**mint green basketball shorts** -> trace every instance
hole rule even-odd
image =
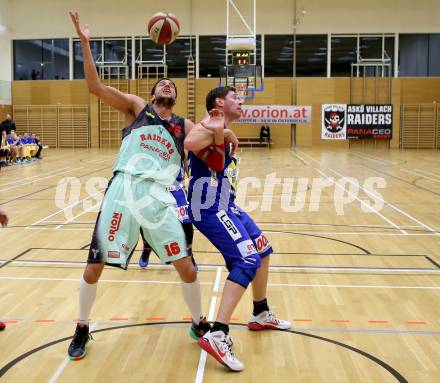
[[[175,209],[175,200],[166,187],[152,181],[122,173],[116,173],[114,177],[110,179],[95,226],[89,252],[88,263],[101,263],[126,269],[138,242],[140,230],[147,241],[163,263],[173,262],[187,256],[185,235]]]

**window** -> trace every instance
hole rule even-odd
[[[429,41],[428,64],[428,76],[440,76],[440,34],[429,34]]]
[[[190,56],[190,52],[195,60],[196,59],[195,44],[195,37],[192,38],[188,37],[180,37],[171,44],[166,47],[166,63],[168,67],[168,76],[176,78],[187,78],[187,61]]]
[[[164,48],[156,44],[149,38],[136,38],[136,60],[143,62],[162,62],[164,54]]]
[[[224,66],[226,63],[226,36],[222,35],[217,36],[199,36],[199,77],[219,77],[219,66]]]
[[[351,76],[351,64],[357,62],[356,52],[357,48],[357,37],[333,36],[331,38],[331,77],[347,77]]]
[[[293,74],[293,35],[265,35],[265,41],[264,45],[265,53],[265,77],[291,77]]]
[[[80,41],[74,41],[73,45],[74,63],[74,79],[85,79],[84,73],[83,62],[82,47]],[[102,56],[102,40],[91,40],[90,45],[93,57],[95,62]]]
[[[90,40],[90,46],[95,63],[103,62],[104,61],[109,65],[124,65],[128,66],[129,74],[131,71],[131,63],[132,57],[131,42],[131,38],[110,38],[108,39],[99,38]],[[76,40],[73,42],[74,64],[74,79],[84,79],[82,48],[80,41]]]
[[[69,79],[69,46],[68,39],[47,39],[41,40],[14,40],[13,44],[14,50],[14,80],[32,80],[55,79]]]
[[[296,77],[327,77],[327,35],[296,35]]]

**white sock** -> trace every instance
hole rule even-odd
[[[95,300],[97,288],[97,283],[93,284],[90,284],[85,281],[83,276],[80,281],[80,292],[79,296],[80,300],[80,306],[79,323],[84,325],[88,325],[89,316],[91,311],[92,306]]]
[[[201,297],[200,284],[198,280],[191,283],[188,283],[181,281],[181,285],[183,296],[187,306],[190,310],[193,321],[197,324],[199,323],[202,317]]]

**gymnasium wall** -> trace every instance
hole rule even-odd
[[[249,102],[253,104],[291,104],[295,102],[299,105],[313,105],[312,125],[298,125],[296,132],[296,145],[301,146],[313,146],[344,147],[348,146],[348,141],[334,142],[320,140],[321,128],[321,103],[350,103],[350,78],[299,78],[295,80],[287,78],[266,78],[265,83],[265,91],[257,94],[255,99]],[[52,81],[13,81],[13,105],[70,104],[90,104],[92,146],[97,147],[99,143],[99,125],[98,102],[97,98],[89,94],[84,80],[65,81],[61,80]],[[401,103],[422,103],[440,102],[440,78],[400,78],[392,80],[392,92],[391,99],[394,106],[392,147],[399,147],[400,107]],[[205,97],[208,91],[217,85],[217,79],[198,79],[196,83],[196,120],[201,119],[205,112]],[[291,143],[291,136],[290,125],[271,125],[271,132],[275,148],[290,147]],[[384,84],[378,84],[378,94],[371,95],[372,85],[359,82],[353,86],[353,96],[359,98],[364,85],[366,102],[375,102],[372,97],[377,97],[378,102],[385,102],[386,94],[386,88]],[[186,79],[175,79],[178,90],[178,102],[175,108],[176,113],[185,116],[187,107],[186,100]],[[237,125],[232,126],[239,137],[258,136],[260,125]],[[134,93],[136,89],[135,81],[130,81],[130,91]],[[0,116],[4,113],[0,107]],[[355,97],[353,102],[359,102]],[[371,82],[375,79],[366,79]]]
[[[117,0],[78,0],[74,2],[65,0],[49,1],[19,0],[21,1],[9,1],[13,19],[13,29],[12,38],[33,38],[66,37],[73,36],[73,29],[67,15],[68,10],[74,8],[79,11],[83,21],[90,24],[93,35],[100,36],[141,35],[145,33],[145,25],[149,16],[158,11],[174,12],[179,18],[183,34],[221,34],[226,32],[226,1],[186,0],[169,0],[165,3],[140,0],[132,0],[128,3]],[[331,0],[297,0],[297,9],[301,10],[304,5],[307,12],[298,25],[298,33],[393,32],[440,32],[438,17],[440,13],[440,2],[436,0],[425,0],[416,2],[412,0]],[[257,5],[257,33],[291,33],[293,25],[293,0],[276,0],[266,1],[258,0]],[[246,13],[252,0],[235,0],[235,4]]]
[[[10,0],[0,0],[0,104],[10,104],[11,100],[10,96],[12,64],[11,46],[10,15]]]
[[[6,114],[11,114],[12,116],[12,105],[0,105],[0,122],[6,119]]]

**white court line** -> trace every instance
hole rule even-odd
[[[45,173],[40,173],[36,175],[20,179],[9,183],[3,184],[3,186],[7,186],[11,185],[28,181],[39,177],[43,175],[51,174],[55,172],[58,172],[62,170],[68,169],[71,167],[64,167],[64,168],[53,170],[50,171]]]
[[[48,382],[49,383],[55,383],[61,375],[63,371],[69,362],[70,360],[71,359],[67,356],[66,356],[62,363],[59,366]],[[94,322],[90,327],[89,331],[91,332],[92,331],[97,327],[98,323],[99,322]]]
[[[203,381],[205,365],[206,365],[207,352],[203,350],[202,350],[200,355],[199,362],[197,370],[196,378],[195,379],[195,383],[202,383]],[[214,316],[217,299],[217,297],[213,296],[211,300],[211,302],[207,320],[212,322],[214,320]]]
[[[359,198],[352,193],[348,191],[331,178],[326,174],[320,170],[316,168],[313,169],[315,170],[323,176],[328,178],[335,186],[341,189],[346,192],[357,200],[364,206],[371,211],[375,213],[384,220],[388,223],[390,224],[398,230],[404,235],[405,235],[409,234],[404,230],[399,227],[399,226],[389,219],[382,214],[364,201]],[[346,180],[350,183],[351,183],[348,179]]]
[[[288,233],[296,234],[323,235],[344,235],[351,236],[349,235],[368,236],[406,236],[428,236],[426,237],[434,236],[438,236],[440,233],[435,231],[435,232],[426,231],[425,233],[405,233],[407,234],[399,233],[395,233],[371,232],[348,232],[326,231],[314,231],[296,230],[293,232],[287,232]],[[94,228],[74,228],[66,227],[59,230],[66,231],[89,231]],[[24,229],[31,230],[54,230],[54,228],[48,227],[41,227],[37,226],[27,227]],[[286,234],[286,232],[278,231],[271,231],[271,233],[275,233]]]
[[[429,172],[425,170],[417,169],[413,169],[416,171],[432,176],[440,178],[440,175],[438,174]]]
[[[112,155],[99,159],[89,161],[85,161],[85,163],[90,163],[94,164],[104,162],[108,160],[112,159],[118,156],[118,154],[113,154],[115,155]]]
[[[106,189],[102,189],[96,193],[78,201],[71,204],[62,209],[60,209],[57,211],[41,219],[27,227],[24,229],[29,229],[33,226],[37,225],[42,222],[62,212],[79,204],[82,202],[91,198],[102,192],[102,191]]]
[[[385,204],[394,210],[405,216],[414,222],[424,227],[438,236],[440,233],[420,221],[411,215],[407,213],[390,203],[386,201],[378,195],[375,195],[361,186],[359,186],[361,190],[362,190],[367,194],[382,201]],[[347,178],[344,175],[334,170],[327,166],[326,167],[327,169],[341,177]],[[304,153],[303,154],[305,155],[315,162],[320,163],[318,164],[323,165],[322,162],[319,161],[308,155]]]
[[[277,283],[268,283],[268,287],[300,287],[323,288],[347,288],[382,289],[405,289],[428,290],[440,290],[440,286],[411,286],[395,285],[397,286],[389,285],[348,285],[326,284],[299,284]],[[80,279],[66,278],[54,278],[32,277],[16,277],[0,276],[0,279],[7,280],[28,280],[51,281],[72,281],[78,283]],[[110,280],[100,279],[100,282],[115,283],[141,283],[164,284],[180,284],[180,281],[165,281],[143,280]],[[210,282],[200,282],[201,285],[214,285]],[[211,306],[210,313],[211,315],[212,304],[211,300]],[[216,297],[211,298],[216,300]]]
[[[34,281],[32,280],[43,281],[60,281],[75,282],[79,282],[79,278],[58,278],[36,277],[16,277],[0,276],[0,279],[9,280],[27,280]],[[98,281],[105,283],[138,283],[143,284],[141,283],[163,284],[180,284],[180,281],[169,281],[147,280],[115,280],[101,279]],[[212,285],[212,282],[200,282],[201,285]]]
[[[336,225],[332,224],[328,224],[310,223],[285,223],[279,222],[281,223],[268,222],[270,223],[262,222],[256,222],[260,225],[271,226],[300,226],[326,227],[328,226],[333,227]],[[384,228],[395,229],[391,226],[387,225],[378,225],[356,224],[353,224],[349,225],[339,225],[341,226],[348,227],[346,226],[353,227],[360,227],[365,228],[363,227],[378,228]],[[406,226],[398,226],[401,228],[420,228],[420,226],[418,225],[410,225]]]
[[[2,189],[2,191],[5,191],[28,185],[32,184],[32,183],[41,181],[41,180],[55,177],[63,175],[70,172],[75,171],[79,169],[81,169],[84,167],[78,167],[70,170],[67,170],[63,171],[44,177],[39,177],[36,179],[28,182],[13,186],[10,187],[5,189]]]
[[[352,288],[357,289],[355,288],[374,289],[411,289],[432,290],[440,290],[440,286],[403,286],[381,285],[329,285],[323,284],[325,285],[317,284],[268,284],[268,286],[285,287],[300,287],[323,288]]]
[[[295,151],[291,150],[292,154],[299,159],[300,159],[300,161],[307,165],[309,165],[309,163],[302,157],[297,153]]]
[[[419,173],[415,171],[404,169],[399,169],[403,172],[415,175],[431,181],[436,183],[440,183],[440,180],[436,179],[434,179],[424,174]]]
[[[368,158],[379,163],[383,165],[392,164],[390,165],[394,164],[393,162],[379,157],[370,156],[366,154],[361,155],[360,153],[352,152],[349,153],[363,159]]]
[[[440,274],[440,269],[405,268],[380,268],[350,267],[336,267],[290,266],[270,266],[270,270],[303,271],[345,271],[374,272],[393,273],[397,272],[402,273],[425,273]],[[36,262],[31,260],[27,261],[18,260],[10,262],[5,260],[0,260],[0,264],[6,263],[13,264],[45,265],[52,266],[64,265],[65,266],[83,266],[87,264],[87,262],[66,262],[44,261],[40,261]],[[216,280],[214,286],[214,292],[219,292],[220,286],[223,284],[220,282],[221,266],[198,265],[200,269],[211,269],[216,268],[217,270]],[[150,264],[148,268],[163,270],[168,270],[162,265],[154,265]],[[326,254],[326,256],[330,256],[333,254]],[[217,275],[219,276],[217,280]]]
[[[55,173],[45,177],[39,177],[33,180],[27,182],[12,186],[8,188],[5,188],[1,190],[2,192],[10,190],[24,186],[29,185],[35,182],[39,182],[41,180],[51,178],[58,176],[63,175],[70,172],[80,169],[84,168],[82,167],[78,167],[70,170],[67,170],[59,172]]]
[[[219,267],[217,267],[216,277],[215,280],[213,292],[219,292],[221,278],[222,268],[220,265]]]
[[[59,225],[52,229],[57,230],[70,222],[72,222],[76,218],[81,216],[95,208],[99,206],[101,202],[98,203],[94,205],[93,205],[87,209],[76,215],[77,216],[72,217],[66,221]],[[86,229],[89,230],[91,229]]]

